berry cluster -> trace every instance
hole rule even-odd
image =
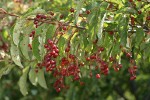
[[[138,68],[137,67],[134,59],[132,59],[132,53],[124,51],[126,55],[126,56],[130,61],[130,66],[132,66],[128,68],[128,71],[130,75],[130,80],[132,80],[136,79],[136,73]]]
[[[51,71],[56,68],[56,63],[55,58],[57,58],[59,54],[59,50],[57,46],[56,46],[52,40],[48,39],[47,43],[48,42],[49,43],[44,45],[44,46],[47,50],[47,52],[45,56],[44,57],[44,62],[43,60],[42,65],[46,67],[46,71],[48,72]]]
[[[128,71],[130,74],[130,80],[132,80],[136,79],[136,76],[137,66],[132,66],[134,67],[130,67],[128,70]]]
[[[68,43],[64,45],[68,45],[67,46],[64,50],[65,56],[61,57],[59,55],[59,50],[56,44],[59,40],[59,37],[57,37],[58,33],[60,37],[71,27],[79,28],[84,29],[81,27],[76,26],[78,25],[74,25],[63,22],[57,20],[51,20],[55,14],[52,12],[50,12],[50,15],[37,14],[35,18],[34,19],[34,23],[36,27],[36,28],[44,22],[50,24],[57,25],[57,27],[54,35],[51,41],[50,39],[47,40],[47,44],[44,45],[45,50],[46,48],[46,53],[44,57],[42,62],[37,64],[38,67],[35,70],[37,73],[39,69],[45,68],[46,70],[46,72],[51,72],[53,76],[56,79],[54,85],[53,85],[56,91],[59,92],[60,92],[62,88],[67,88],[67,87],[64,81],[67,77],[71,77],[71,80],[80,82],[81,85],[83,85],[83,83],[80,78],[82,77],[81,68],[83,65],[84,67],[84,63],[89,66],[89,70],[90,70],[89,76],[92,77],[93,75],[92,70],[95,69],[97,73],[96,72],[95,78],[100,79],[101,77],[101,75],[103,75],[107,76],[111,67],[117,72],[122,68],[122,64],[118,63],[117,58],[116,56],[111,56],[108,58],[104,57],[105,51],[106,51],[104,47],[100,47],[95,44],[99,41],[98,40],[97,38],[93,43],[96,47],[97,46],[97,50],[94,50],[92,54],[90,55],[89,55],[85,53],[85,62],[82,61],[78,58],[77,54],[75,55],[70,52],[71,48],[70,43],[71,37],[73,37],[74,33],[72,33],[68,39]],[[130,80],[132,80],[136,78],[135,73],[137,69],[135,66],[129,69],[129,72],[131,76]],[[82,13],[79,14],[80,17],[85,14],[90,14],[91,12],[90,10],[86,10],[86,12]],[[132,54],[128,52],[125,52],[127,58],[131,59],[132,58]],[[29,35],[30,37],[34,38],[35,32],[36,31],[32,31]],[[134,25],[134,17],[131,16],[131,24]],[[109,31],[107,32],[111,35],[115,35],[114,34],[115,31]],[[73,8],[71,8],[70,11],[73,14],[76,10]],[[60,19],[61,19],[65,16],[61,14],[60,16],[59,14]],[[55,42],[53,41],[54,39],[55,41]]]
[[[34,30],[29,34],[29,38],[30,37],[34,38],[35,34],[35,30]]]
[[[101,54],[105,49],[103,47],[99,47],[98,50],[98,52],[94,53],[96,54],[93,54],[86,58],[86,61],[88,61],[90,65],[91,66],[94,66],[95,62],[97,65],[95,68],[96,72],[98,70],[100,70],[100,73],[96,74],[96,78],[100,78],[100,74],[108,75],[109,71],[109,66],[108,68],[109,64],[112,65],[112,66],[115,71],[120,71],[118,70],[122,68],[122,64],[118,64],[115,58],[116,57],[109,57],[108,61],[107,59],[104,60],[102,56],[101,58]],[[92,77],[92,72],[90,72],[90,76]],[[91,69],[93,68],[90,67],[90,68]]]
[[[41,23],[40,22],[45,19],[47,18],[47,16],[43,14],[38,14],[37,14],[35,19],[34,17],[34,22],[36,29],[39,25],[40,26]]]

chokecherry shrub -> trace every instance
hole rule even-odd
[[[34,75],[34,78],[42,78],[38,76],[43,72],[47,75],[51,75],[56,82],[53,82],[53,86],[57,92],[59,92],[66,88],[70,88],[69,87],[65,80],[69,80],[71,82],[78,82],[82,85],[84,85],[84,81],[81,79],[85,77],[93,79],[94,77],[98,81],[108,76],[114,72],[124,71],[128,72],[129,80],[133,81],[136,79],[138,71],[140,67],[140,63],[142,60],[146,60],[150,58],[149,54],[150,38],[150,31],[149,27],[150,17],[149,15],[150,13],[144,5],[148,3],[147,1],[137,0],[128,0],[122,1],[121,6],[117,3],[106,0],[98,1],[88,1],[82,2],[82,0],[80,2],[76,2],[74,6],[70,6],[64,10],[65,9],[56,9],[58,10],[46,9],[46,10],[38,8],[29,9],[26,13],[19,17],[15,14],[11,14],[3,10],[2,9],[3,13],[11,16],[15,16],[18,18],[15,25],[12,29],[13,33],[11,35],[11,46],[10,51],[12,59],[16,65],[20,66],[23,70],[23,74],[20,80],[29,73],[29,74]],[[0,48],[7,52],[6,48],[9,46],[0,41]],[[44,77],[42,83],[39,83],[40,79],[38,79],[39,84],[43,87],[47,87]],[[33,81],[30,76],[29,79],[32,83]],[[143,4],[142,7],[139,3]],[[144,53],[147,52],[148,54]]]

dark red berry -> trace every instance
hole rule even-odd
[[[150,20],[150,16],[148,16],[147,15],[146,20]]]
[[[136,78],[136,76],[132,76],[131,75],[130,80],[135,80]]]
[[[109,61],[112,62],[114,61],[114,58],[113,57],[109,57]]]
[[[132,56],[132,54],[130,53],[126,53],[126,57],[131,58]]]
[[[71,12],[73,13],[75,11],[74,8],[71,8],[70,11]]]
[[[57,88],[56,91],[59,92],[62,90],[59,88]]]
[[[115,33],[112,31],[110,31],[109,34],[112,35]]]
[[[100,78],[100,74],[96,74],[96,78],[99,79]]]
[[[50,12],[50,15],[53,16],[54,16],[54,12]]]
[[[122,68],[122,64],[119,64],[118,67],[121,68]]]
[[[138,10],[138,14],[141,14],[142,13],[141,10]]]
[[[89,61],[90,61],[90,57],[87,57],[86,60]]]
[[[64,25],[62,29],[65,31],[67,30],[67,27],[65,26]]]
[[[92,11],[88,10],[87,9],[86,14],[90,14],[91,12]]]
[[[34,35],[35,34],[35,30],[34,29],[31,33]]]
[[[29,33],[29,37],[32,37],[34,35],[30,34]]]
[[[49,39],[48,38],[48,42],[51,46],[53,43],[53,41]]]
[[[137,66],[133,66],[134,69],[137,69]]]
[[[48,45],[46,44],[45,43],[44,48],[48,48]]]
[[[102,47],[101,46],[99,50],[101,51],[104,51],[104,48]]]
[[[41,18],[41,16],[42,15],[38,14],[37,13],[36,18]]]
[[[35,72],[38,73],[38,69],[36,67]]]
[[[62,19],[64,16],[65,15],[60,15],[60,19]]]
[[[69,52],[70,50],[70,48],[68,46],[65,50],[65,52]]]
[[[31,50],[32,49],[32,45],[30,44],[28,44],[28,46]]]

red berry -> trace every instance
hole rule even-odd
[[[101,46],[99,50],[101,51],[104,51],[104,48],[102,47]]]
[[[38,21],[34,21],[34,24],[37,25],[38,23]]]
[[[113,4],[111,2],[108,8],[112,8],[113,6]]]
[[[129,2],[133,2],[133,0],[129,0]]]
[[[100,74],[96,74],[96,78],[99,79],[100,78]]]
[[[30,44],[28,44],[28,46],[31,50],[32,49],[32,45]]]
[[[138,10],[138,14],[141,14],[142,13],[141,10]]]
[[[113,57],[109,57],[109,61],[112,62],[114,61],[114,58]]]
[[[60,19],[62,19],[64,16],[65,15],[60,15]]]
[[[48,48],[48,45],[46,44],[45,43],[44,48]]]
[[[71,12],[73,13],[75,11],[74,8],[71,8],[70,11]]]
[[[49,15],[54,16],[54,13],[52,12],[49,13],[51,14]]]
[[[69,52],[70,50],[70,48],[68,46],[65,50],[65,52]]]
[[[79,17],[82,17],[83,15],[84,14],[79,14]]]
[[[134,69],[137,69],[137,66],[133,66]]]
[[[147,16],[146,19],[149,20],[150,20],[150,16]]]
[[[36,18],[41,18],[41,16],[42,15],[38,14],[37,13]]]
[[[84,82],[80,82],[80,84],[82,87],[85,83]]]
[[[122,64],[119,64],[118,67],[121,68],[122,68]]]
[[[132,80],[136,79],[136,76],[132,76],[131,75],[130,80]]]
[[[56,91],[59,92],[62,90],[59,88],[57,88]]]
[[[51,46],[53,43],[53,41],[49,39],[48,38],[48,42]]]
[[[38,73],[38,69],[36,67],[35,72]]]
[[[86,14],[90,14],[91,12],[92,11],[88,10],[87,9]]]
[[[35,34],[35,30],[34,29],[31,33],[34,35]]]
[[[90,57],[87,57],[86,60],[89,61],[90,61]]]
[[[37,66],[40,67],[41,65],[41,63],[37,63]]]
[[[90,58],[91,59],[96,59],[96,56],[95,55],[91,55]]]
[[[94,76],[93,75],[91,71],[90,73],[90,77]]]
[[[115,67],[114,66],[114,69],[117,73],[119,70],[119,68]]]
[[[29,37],[32,37],[34,35],[30,34]]]
[[[55,49],[55,52],[58,53],[59,53],[59,49]]]
[[[64,25],[62,29],[65,31],[67,30],[67,27],[65,26]]]
[[[109,34],[112,35],[115,33],[112,31],[110,31]]]
[[[53,56],[55,59],[58,55],[58,53],[55,53]]]
[[[126,57],[131,58],[132,56],[132,54],[130,53],[126,53]]]

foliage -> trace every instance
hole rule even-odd
[[[138,0],[134,1],[130,0],[65,0],[36,0],[38,1],[30,0],[17,0],[11,1],[7,0],[3,0],[0,4],[3,8],[0,8],[0,15],[1,21],[0,28],[1,32],[0,37],[0,77],[7,74],[8,81],[0,81],[2,94],[0,95],[0,99],[4,99],[4,94],[3,93],[6,88],[7,94],[14,97],[13,99],[34,99],[39,97],[39,99],[49,99],[49,94],[52,99],[60,100],[81,99],[91,99],[91,100],[100,98],[109,100],[118,98],[129,99],[142,99],[146,96],[146,100],[150,98],[148,94],[150,90],[149,88],[144,88],[140,87],[141,83],[145,87],[149,87],[149,78],[150,52],[150,22],[150,6],[148,0]],[[22,97],[15,88],[19,90],[16,84],[18,84],[21,92],[25,97]],[[17,91],[18,95],[11,93],[9,87],[14,91]],[[39,86],[43,87],[44,89],[41,88]],[[35,86],[39,88],[35,88]]]

